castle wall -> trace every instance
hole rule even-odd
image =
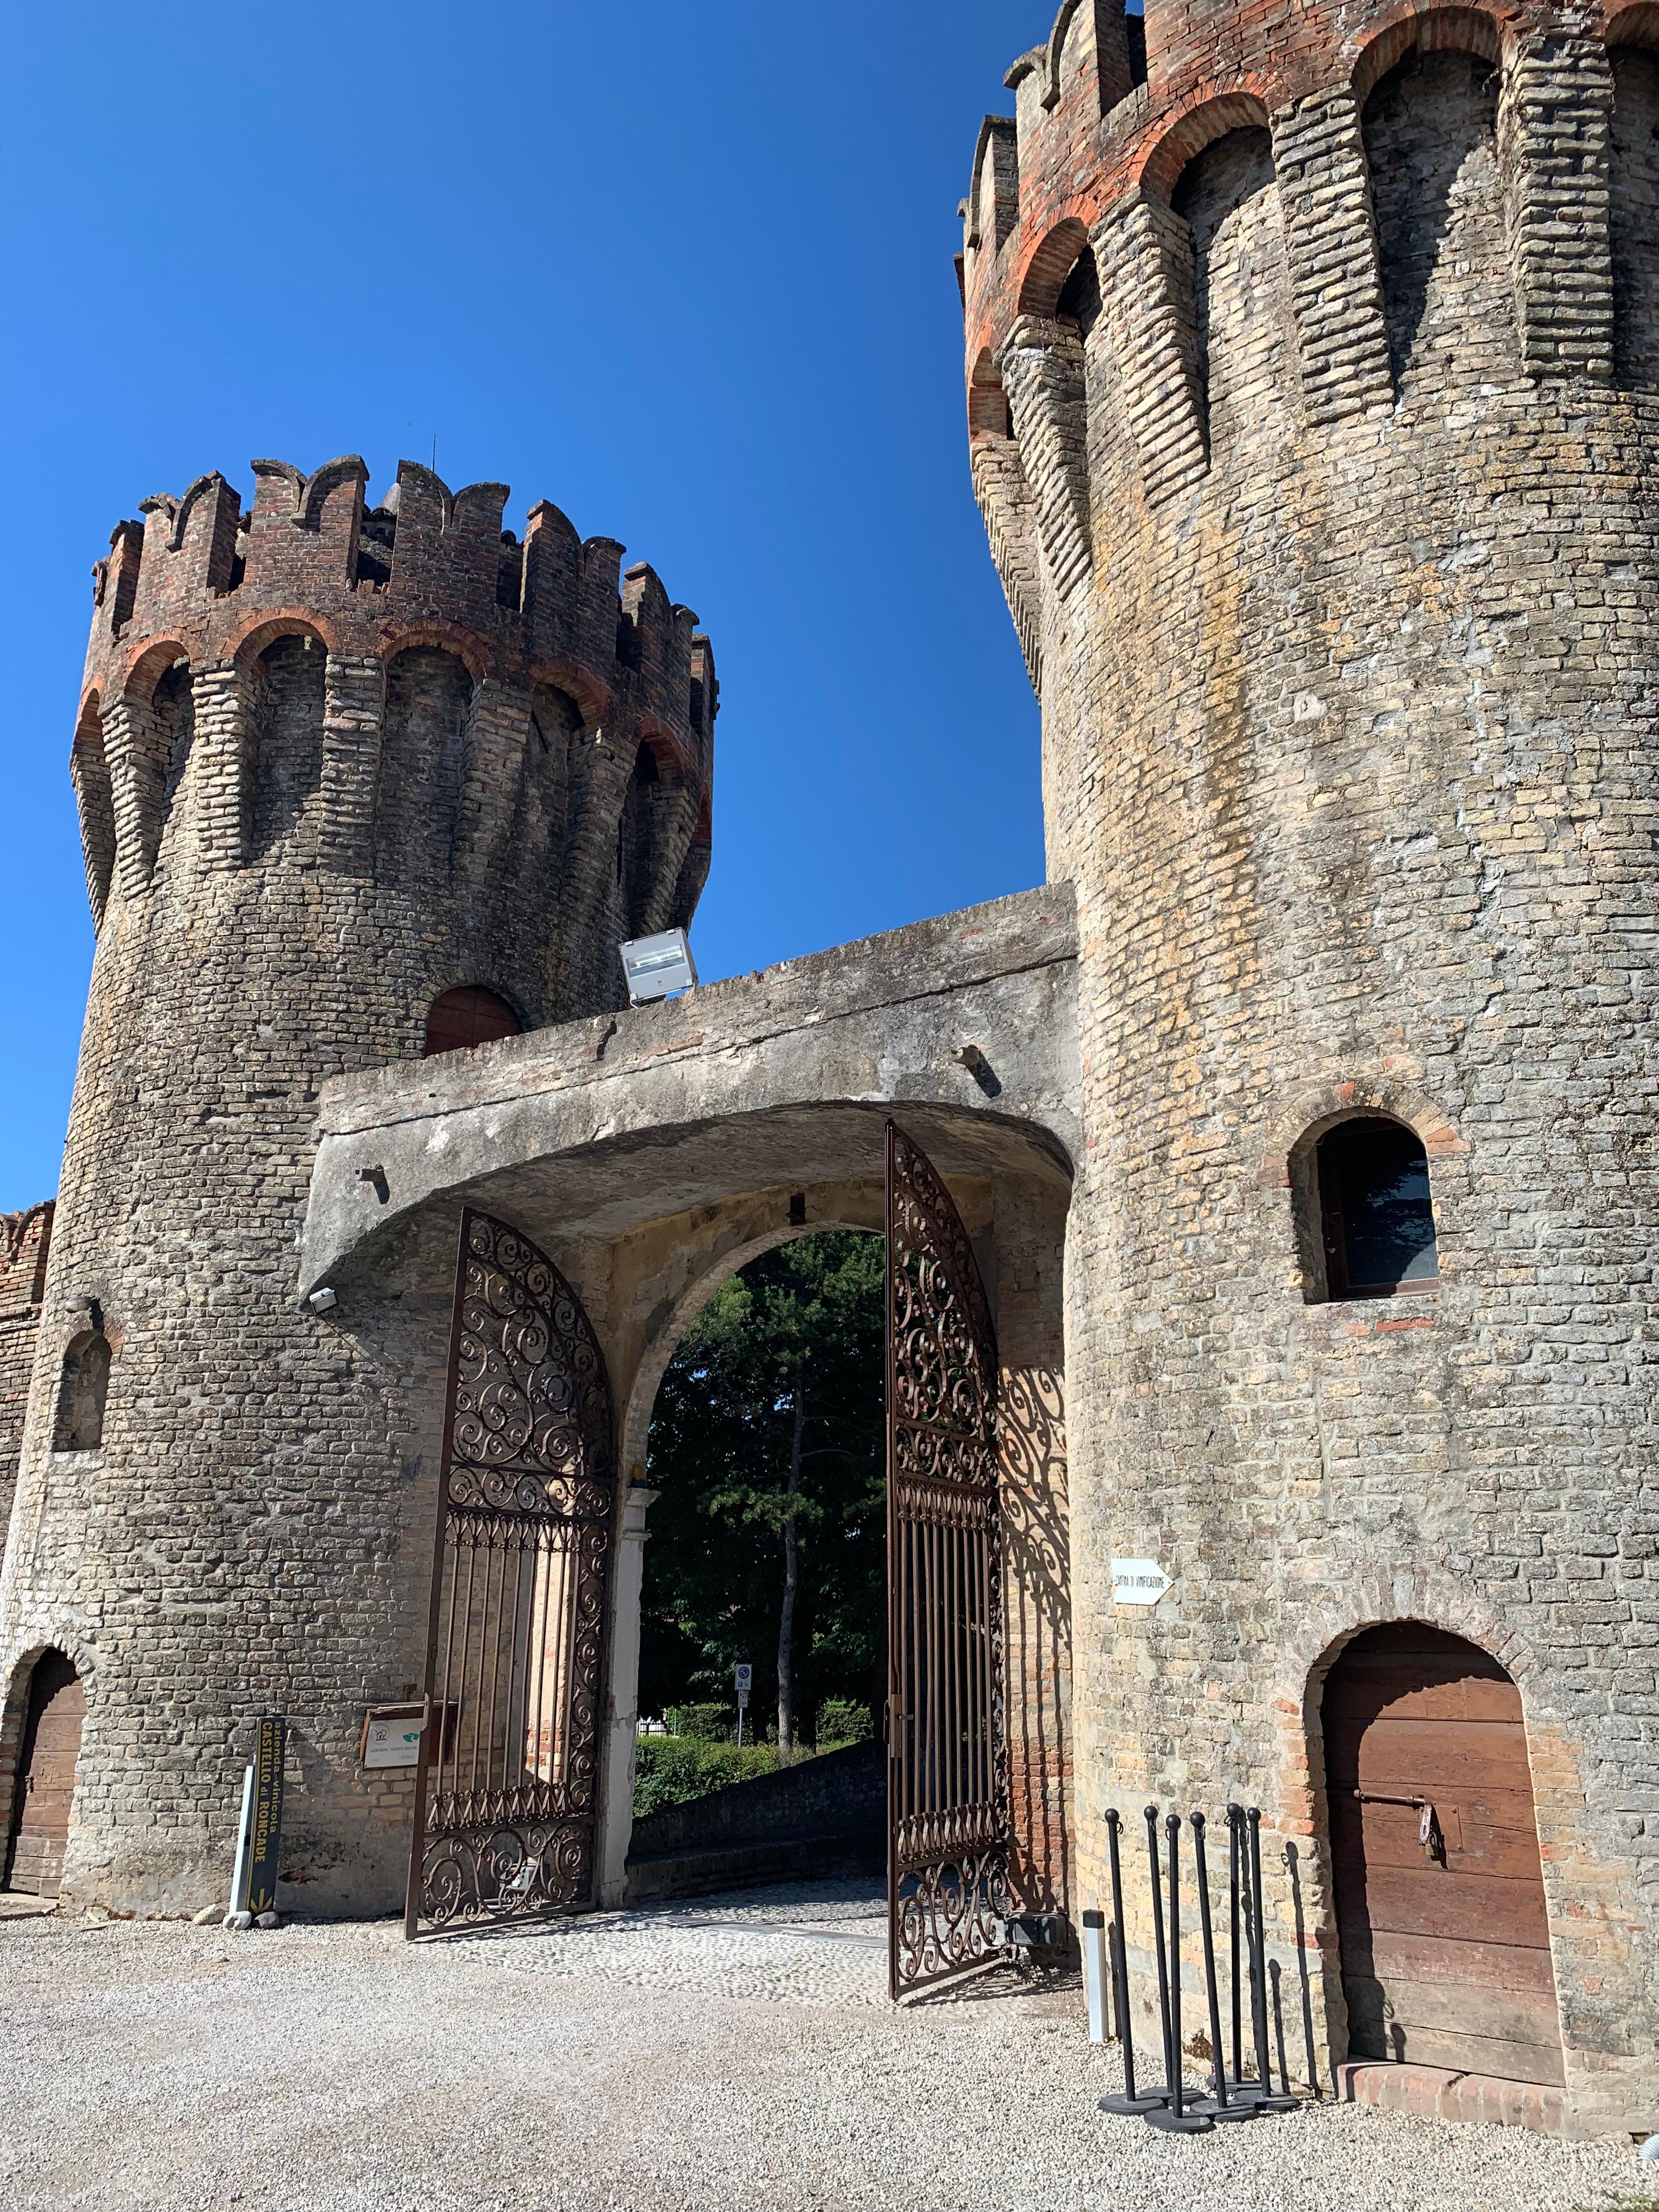
[[[995,1317],[1000,1356],[1005,1638],[1015,1894],[1025,1905],[1075,1914],[1070,1805],[1072,1743],[1062,1267],[1076,1083],[1072,896],[1060,884],[932,921],[601,1020],[575,1023],[418,1067],[391,1066],[326,1085],[307,1219],[301,1280],[337,1291],[331,1326],[352,1340],[446,1315],[459,1205],[500,1213],[542,1244],[578,1291],[604,1352],[617,1409],[622,1468],[645,1470],[651,1412],[666,1365],[702,1302],[745,1262],[802,1230],[883,1227],[884,1127],[890,1110],[944,1173],[970,1231]],[[622,1899],[632,1805],[640,1561],[653,1492],[637,1480],[624,1504],[612,1572],[599,1859],[604,1901]]]
[[[1043,49],[1015,65],[1018,202],[987,225],[976,177],[963,267],[975,483],[1042,702],[1049,869],[1078,888],[1084,1167],[1070,1218],[1067,1288],[1080,1899],[1103,1894],[1105,1807],[1264,1805],[1288,1989],[1306,1974],[1313,2048],[1287,2012],[1293,2071],[1321,2075],[1345,2052],[1317,1708],[1324,1667],[1368,1622],[1418,1617],[1483,1644],[1516,1678],[1526,1712],[1574,2124],[1658,2124],[1659,1493],[1653,1486],[1654,982],[1655,403],[1649,368],[1652,63],[1547,11],[1187,10],[1149,0],[1147,82],[1124,91],[1081,53],[1070,75]],[[1412,1124],[1428,1146],[1439,1252],[1438,1289],[1380,1303],[1329,1303],[1305,1238],[1304,1141],[1323,1121],[1370,1107]],[[1111,1557],[1156,1555],[1176,1587],[1150,1612],[1112,1603]]]
[[[0,1218],[0,1556],[3,1559],[28,1401],[54,1210],[50,1201]]]
[[[705,866],[714,685],[708,646],[646,568],[617,581],[620,547],[576,538],[555,508],[535,508],[523,546],[500,529],[504,487],[448,488],[404,463],[396,508],[362,512],[363,465],[349,459],[312,475],[260,462],[253,514],[215,477],[119,528],[98,577],[93,638],[73,759],[98,938],[12,1531],[0,1580],[0,1680],[14,1705],[22,1668],[48,1643],[67,1650],[86,1682],[88,1713],[64,1894],[122,1911],[189,1911],[225,1893],[240,1773],[259,1712],[283,1711],[295,1725],[285,1877],[310,1911],[383,1910],[400,1899],[408,1858],[405,1778],[364,1778],[356,1765],[362,1708],[402,1697],[421,1676],[447,1299],[394,1301],[344,1335],[301,1297],[297,1259],[321,1084],[342,1072],[419,1059],[431,1000],[460,982],[501,994],[530,1026],[620,1004],[619,938],[690,918]],[[100,1443],[54,1451],[52,1412],[76,1301],[97,1300],[113,1356]],[[624,820],[624,797],[645,750],[664,798],[649,841]]]

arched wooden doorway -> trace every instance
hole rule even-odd
[[[1559,2086],[1564,2075],[1530,1775],[1519,1692],[1504,1668],[1473,1644],[1420,1623],[1401,1622],[1374,1628],[1353,1639],[1331,1669],[1323,1696],[1323,1726],[1343,1985],[1349,2012],[1351,2057],[1409,2062]]]
[[[59,1650],[48,1650],[37,1661],[31,1674],[7,1856],[4,1886],[11,1890],[55,1899],[60,1887],[86,1705],[84,1691],[70,1660]]]

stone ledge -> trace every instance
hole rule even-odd
[[[1524,2127],[1535,2132],[1571,2136],[1582,2131],[1573,2124],[1571,2099],[1561,2087],[1411,2063],[1375,2061],[1345,2063],[1336,2069],[1340,2100],[1427,2118]]]

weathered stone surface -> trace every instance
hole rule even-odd
[[[1086,238],[1102,311],[1076,319],[1084,359],[1091,563],[1039,562],[988,501],[992,544],[1042,696],[1049,870],[1078,890],[1081,1152],[1066,1253],[1080,1893],[1103,1892],[1104,1808],[1256,1798],[1298,1864],[1300,1931],[1285,1886],[1284,1972],[1308,1968],[1317,2065],[1345,2051],[1317,1710],[1323,1668],[1360,1626],[1413,1615],[1474,1638],[1515,1674],[1527,1715],[1574,2125],[1658,2112],[1659,1502],[1654,1367],[1656,738],[1654,76],[1650,11],[1626,9],[1607,34],[1537,3],[1490,15],[1310,3],[1203,8],[1147,0],[1148,81],[1103,113],[1080,81],[1048,104],[1018,82],[1017,206],[964,244],[966,363],[976,486],[1027,483],[1038,506],[1055,435],[998,374],[1069,289]],[[1297,1148],[1322,1120],[1370,1104],[1413,1124],[1429,1147],[1442,1275],[1437,1292],[1381,1306],[1321,1303],[1298,1246]],[[1112,1554],[1157,1555],[1176,1580],[1154,1611],[1112,1606]]]
[[[710,647],[647,567],[619,578],[621,549],[538,507],[523,545],[500,528],[504,487],[448,488],[404,463],[395,505],[363,514],[364,465],[349,459],[313,474],[260,462],[252,516],[222,477],[149,502],[101,564],[73,763],[98,942],[47,1282],[0,1322],[12,1358],[43,1316],[30,1416],[0,1579],[0,1799],[8,1806],[30,1663],[49,1644],[74,1659],[88,1700],[65,1894],[129,1911],[191,1912],[225,1893],[250,1727],[260,1711],[285,1711],[295,1723],[284,1899],[330,1911],[394,1903],[407,1861],[408,1776],[358,1771],[362,1707],[399,1698],[422,1672],[419,1604],[432,1516],[431,1365],[419,1320],[358,1343],[301,1301],[295,1267],[322,1082],[342,1071],[420,1058],[430,1002],[457,983],[488,986],[532,1026],[620,1003],[619,939],[689,919],[702,878],[716,693]],[[114,1353],[100,1447],[52,1450],[59,1368],[94,1298]]]

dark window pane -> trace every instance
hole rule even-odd
[[[1377,1116],[1340,1123],[1321,1139],[1319,1149],[1322,1200],[1325,1215],[1331,1291],[1334,1296],[1376,1294],[1437,1279],[1437,1263],[1427,1161],[1422,1145],[1412,1130]]]

